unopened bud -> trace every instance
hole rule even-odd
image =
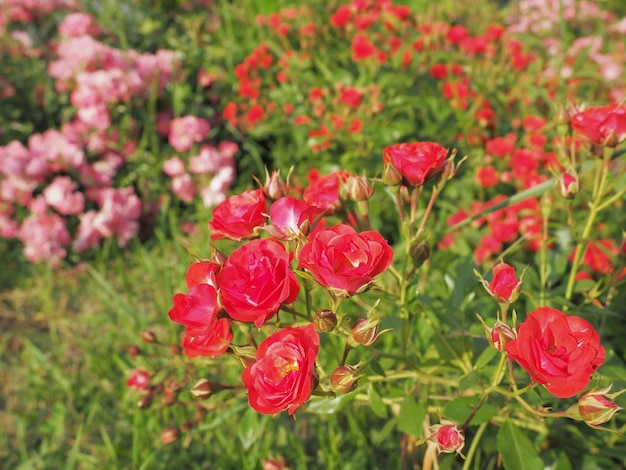
[[[358,381],[359,377],[357,368],[349,365],[343,365],[334,370],[330,377],[330,384],[333,391],[340,394],[348,393],[354,390],[358,385]]]
[[[465,437],[463,433],[454,422],[448,420],[442,419],[441,424],[430,426],[428,429],[429,437],[426,439],[430,440],[436,444],[438,453],[459,453],[464,446],[465,441]]]
[[[210,397],[212,393],[212,389],[211,384],[207,379],[203,378],[197,382],[191,390],[191,394],[195,397],[199,399],[206,399]]]
[[[383,182],[387,185],[394,186],[400,184],[403,178],[401,173],[396,167],[389,163],[384,165],[382,178]]]
[[[247,367],[255,362],[256,362],[256,349],[253,345],[240,346],[236,346],[230,345],[233,352],[237,358],[241,363],[243,367]]]
[[[223,266],[227,260],[229,258],[214,247],[212,244],[211,249],[211,253],[210,260],[211,262],[220,265],[218,266]]]
[[[271,177],[266,171],[266,182],[263,188],[264,194],[269,198],[273,200],[277,200],[287,195],[288,193],[288,187],[287,185],[280,175],[278,171],[272,171]]]
[[[326,309],[319,309],[314,315],[313,320],[313,324],[317,332],[326,333],[333,331],[337,325],[337,318],[335,314],[330,310]]]
[[[171,345],[170,347],[170,351],[172,355],[180,355],[182,352],[182,350],[180,346],[176,345]]]
[[[175,391],[169,388],[165,388],[162,393],[162,403],[167,406],[174,404],[176,401],[176,395]]]
[[[176,428],[171,427],[164,430],[162,432],[160,436],[161,442],[166,445],[170,444],[174,442],[178,439],[179,435],[179,430]]]
[[[150,394],[141,397],[137,402],[137,407],[141,409],[145,409],[149,408],[152,402],[153,398],[154,397]]]
[[[510,265],[501,262],[493,268],[493,279],[488,283],[476,270],[475,273],[488,293],[500,304],[509,304],[515,302],[519,297],[522,289],[523,277],[523,272],[518,281],[516,276],[515,269]]]
[[[156,341],[156,337],[155,333],[149,330],[144,330],[141,334],[141,338],[144,343],[148,344]]]
[[[430,257],[430,253],[431,249],[429,243],[426,241],[422,242],[416,243],[410,247],[410,255],[413,262],[414,266],[418,268],[422,266],[425,261]]]
[[[568,408],[567,412],[570,417],[577,420],[581,420],[591,426],[599,426],[609,421],[615,413],[623,408],[612,402],[605,396],[609,391],[611,387],[607,387],[599,390],[594,389],[583,394],[579,399],[577,403]]]
[[[356,321],[352,327],[351,333],[351,337],[354,342],[366,346],[372,345],[379,337],[378,326],[381,320],[377,319],[362,318]]]
[[[131,357],[135,357],[141,354],[141,350],[138,346],[134,345],[130,345],[132,346],[127,347],[127,352]]]
[[[372,190],[369,186],[367,179],[357,175],[350,174],[349,176],[341,180],[339,193],[341,200],[352,201],[363,201],[368,199],[372,194]]]

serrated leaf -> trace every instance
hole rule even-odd
[[[530,440],[523,431],[514,424],[512,420],[508,419],[503,424],[498,433],[497,440],[497,447],[502,457],[505,470],[533,470],[545,468],[543,462]]]
[[[346,394],[340,395],[332,399],[326,398],[322,398],[311,400],[308,405],[306,411],[310,413],[331,415],[329,414],[334,414],[340,411],[348,404],[354,400],[356,396],[356,391]]]
[[[406,397],[405,398],[401,405],[398,424],[398,430],[406,434],[418,437],[422,436],[422,429],[426,411],[424,405],[411,395]]]
[[[371,385],[368,392],[369,402],[372,409],[375,415],[382,418],[387,418],[387,409],[382,399],[378,393],[373,385]]]
[[[384,370],[378,361],[374,360],[370,362],[370,366],[373,371],[378,375],[385,377],[386,377],[386,374]]]

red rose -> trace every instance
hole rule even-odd
[[[518,299],[522,285],[522,280],[517,280],[514,268],[506,263],[500,263],[493,268],[493,278],[491,282],[482,281],[485,288],[494,299],[499,303],[511,303]]]
[[[609,104],[609,105],[591,107],[581,112],[574,114],[571,119],[571,124],[574,131],[585,136],[593,142],[600,145],[613,147],[626,140],[626,105]]]
[[[568,316],[556,309],[548,307],[542,307],[530,313],[527,319],[518,327],[518,337],[506,345],[507,354],[526,370],[533,380],[545,386],[550,393],[559,398],[567,398],[575,395],[586,387],[590,381],[590,375],[604,362],[605,352],[600,343],[599,335],[587,321],[577,316]]]
[[[402,176],[406,184],[413,186],[421,186],[432,176],[442,168],[446,160],[447,154],[447,149],[436,143],[430,142],[415,142],[413,143],[401,143],[386,147],[383,152],[383,161],[386,166],[390,166],[397,170]]]
[[[310,241],[301,248],[299,255],[299,267],[307,269],[318,283],[330,289],[340,296],[351,296],[367,287],[373,281],[375,276],[381,273],[391,264],[393,257],[393,250],[379,233],[374,231],[368,231],[357,233],[350,225],[341,224],[315,233]]]
[[[186,328],[181,344],[183,347],[184,354],[191,358],[199,356],[213,357],[221,355],[228,349],[232,336],[230,328],[230,322],[226,317],[219,320],[215,319],[213,323],[207,326],[198,328]]]
[[[310,185],[304,190],[303,199],[312,206],[318,207],[319,209],[328,211],[330,214],[335,209],[341,206],[341,202],[339,196],[340,182],[340,178],[346,178],[351,174],[341,170],[324,176],[313,178],[311,174],[309,177],[311,181]]]
[[[250,405],[258,412],[266,414],[274,414],[287,409],[291,416],[309,397],[315,381],[315,362],[319,347],[319,337],[312,324],[305,327],[287,327],[275,333],[266,339],[259,345],[256,356],[256,361],[248,366],[243,372],[242,377],[243,382],[248,391]]]
[[[216,317],[216,315],[220,308],[218,303],[217,292],[213,286],[206,284],[199,284],[194,286],[190,289],[188,294],[183,294],[179,293],[174,295],[173,300],[174,305],[168,314],[171,320],[191,328],[204,327],[210,324]]]
[[[215,287],[217,286],[216,279],[216,274],[219,270],[221,266],[215,263],[202,261],[204,262],[196,262],[190,265],[187,271],[185,279],[188,288],[190,289],[194,286],[200,284],[207,284]]]
[[[239,241],[245,239],[253,238],[265,224],[267,208],[263,191],[259,190],[249,190],[238,195],[232,196],[215,207],[213,211],[213,219],[209,224],[209,228],[212,240],[227,238]]]
[[[295,300],[299,291],[299,285],[293,272],[290,268],[291,256],[279,241],[269,239],[254,240],[240,247],[232,253],[221,270],[218,279],[220,289],[222,306],[233,319],[246,322],[253,322],[259,328],[277,312],[283,303],[290,303]]]
[[[273,237],[281,239],[292,239],[307,235],[323,211],[315,206],[311,206],[306,201],[290,196],[285,196],[275,201],[271,206],[269,214],[272,224],[267,230]]]

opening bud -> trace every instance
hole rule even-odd
[[[383,171],[382,178],[384,184],[391,186],[399,185],[402,181],[402,174],[396,167],[391,164],[385,164]]]
[[[358,385],[358,379],[362,376],[358,375],[358,370],[355,366],[345,365],[337,368],[331,375],[330,380],[330,384],[333,391],[339,394],[344,394],[355,390]]]
[[[333,331],[337,325],[337,317],[331,310],[327,309],[319,309],[314,315],[313,320],[313,324],[317,332],[326,333]]]
[[[465,441],[465,437],[463,433],[454,422],[448,420],[442,419],[441,424],[430,426],[428,429],[429,436],[427,439],[435,443],[437,446],[438,453],[459,453],[464,446]]]
[[[230,345],[233,352],[244,368],[256,362],[256,349],[253,345],[237,346]]]
[[[613,398],[620,393],[607,395],[611,387],[610,386],[602,389],[594,389],[583,394],[579,399],[577,403],[568,408],[567,413],[572,419],[581,420],[591,426],[599,426],[609,421],[615,413],[622,409],[616,404],[610,401],[609,398]]]
[[[518,337],[516,330],[499,320],[497,320],[493,328],[491,328],[485,325],[486,336],[490,344],[499,351],[504,351],[507,344]]]
[[[575,171],[570,168],[559,177],[559,187],[561,195],[566,198],[569,199],[573,198],[579,191],[579,180],[577,175]]]
[[[500,263],[493,268],[493,278],[491,282],[485,281],[479,273],[475,271],[475,273],[479,278],[482,284],[489,294],[500,304],[507,304],[515,302],[519,298],[522,288],[523,272],[519,280],[516,277],[515,271],[513,267],[505,263]]]

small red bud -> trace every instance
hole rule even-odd
[[[141,333],[141,338],[144,343],[148,344],[156,341],[156,337],[155,333],[149,330],[146,330]]]
[[[264,194],[269,198],[273,200],[277,200],[287,195],[288,193],[288,186],[282,178],[279,173],[279,171],[273,171],[271,175],[266,174],[266,182],[263,189]]]
[[[410,253],[414,266],[418,268],[422,266],[425,261],[430,257],[430,253],[431,249],[429,244],[426,240],[425,242],[420,242],[412,245],[410,249]]]
[[[135,357],[141,354],[141,350],[138,346],[134,345],[132,345],[127,348],[127,350],[128,354],[132,357]]]
[[[191,390],[191,394],[195,397],[199,399],[206,399],[210,397],[212,393],[212,389],[211,384],[207,379],[203,378],[197,382]]]
[[[616,404],[610,401],[605,395],[610,389],[610,387],[598,390],[594,389],[583,394],[579,399],[577,403],[568,408],[567,412],[570,417],[577,420],[581,420],[591,426],[599,426],[609,421],[615,413],[622,409]]]

